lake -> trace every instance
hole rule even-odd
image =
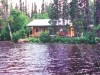
[[[91,45],[87,44],[58,44],[50,43],[46,44],[32,43],[20,43],[16,44],[11,42],[0,42],[0,75],[100,75],[100,45],[98,44]]]

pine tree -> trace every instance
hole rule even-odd
[[[25,12],[24,3],[23,1],[22,6],[22,12]]]
[[[27,16],[27,0],[25,0],[25,13]]]
[[[67,2],[67,0],[63,0],[62,13],[61,11],[62,15],[61,16],[63,20],[63,25],[65,25],[65,20],[67,19],[68,21],[69,17],[69,6]],[[61,9],[60,8],[60,10],[61,10]]]
[[[16,4],[15,9],[19,10],[17,3]]]
[[[58,11],[59,7],[58,9],[59,6],[58,1],[60,0],[54,0],[54,4],[52,6],[54,10],[55,13],[54,16],[55,14],[54,19],[58,20],[59,18],[59,9]]]
[[[27,11],[27,16],[30,17],[29,9],[29,5],[28,4]]]
[[[43,1],[43,2],[41,6],[41,13],[44,13],[45,11],[45,9],[44,0]]]
[[[13,6],[11,2],[10,9],[13,9]]]
[[[48,14],[49,14],[49,17],[51,20],[52,25],[53,23],[57,24],[56,23],[59,18],[60,12],[58,6],[59,8],[58,0],[54,0],[54,3],[51,3],[50,6],[50,10]]]
[[[47,3],[45,1],[44,7],[45,5],[45,12],[49,11],[48,10],[48,6],[49,7]]]
[[[20,1],[19,4],[20,2],[19,8],[20,6],[20,11],[22,11],[22,0],[20,0]]]
[[[32,4],[31,14],[31,18],[32,18],[34,14],[34,10],[33,3]]]
[[[100,0],[94,0],[94,21],[95,25],[96,25],[100,24]]]
[[[69,13],[70,13],[72,23],[75,19],[77,19],[78,10],[78,6],[77,5],[78,1],[76,0],[72,0],[72,2],[70,4],[70,9]],[[74,25],[75,25],[75,24],[74,23]]]
[[[6,0],[1,0],[2,7],[0,11],[1,13],[2,18],[5,19],[7,18],[8,10],[8,1]]]
[[[35,2],[34,5],[34,13],[37,13],[37,6]]]

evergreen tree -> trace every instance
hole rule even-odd
[[[20,5],[19,5],[20,7],[20,11],[22,11],[22,0],[20,0],[19,4],[20,3]]]
[[[31,15],[31,19],[33,17],[34,11],[33,2],[32,4]]]
[[[6,19],[7,18],[8,10],[8,5],[7,0],[1,0],[2,8],[0,10],[1,13],[0,14],[3,19]]]
[[[1,36],[0,35],[2,41],[4,39],[7,40],[10,35],[9,36],[10,27],[8,21],[9,13],[10,7],[8,7],[8,0],[1,0],[2,8],[0,8],[0,13],[1,11],[0,15],[1,16],[0,19],[1,24],[0,22],[2,29],[0,34]],[[5,36],[6,36],[6,38],[2,37]],[[5,30],[6,29],[8,30]]]
[[[73,21],[77,19],[77,14],[78,14],[78,5],[77,4],[78,2],[77,0],[72,0],[72,2],[70,3],[70,10],[69,13],[70,13],[71,19],[72,22],[74,23]],[[75,24],[74,25],[75,25]]]
[[[35,2],[34,5],[34,13],[37,13],[37,6]]]
[[[15,9],[19,10],[17,9],[19,9],[17,3],[16,4]]]
[[[11,2],[10,9],[13,9],[13,6]]]
[[[63,16],[61,16],[63,20],[63,25],[65,25],[65,21],[66,19],[69,20],[69,9],[70,9],[68,4],[67,1],[68,0],[63,0],[62,13],[61,11],[62,15]],[[61,9],[60,8],[60,10],[61,10]]]
[[[28,4],[27,11],[27,16],[30,17],[29,9],[29,5]]]
[[[50,4],[50,6],[48,12],[49,18],[52,20],[48,21],[52,24],[50,31],[51,32],[53,32],[50,34],[55,35],[56,34],[56,30],[58,30],[53,26],[56,25],[59,19],[60,15],[60,11],[58,7],[59,7],[59,1],[58,0],[54,0],[54,3]]]
[[[59,6],[58,1],[59,0],[54,0],[54,4],[52,6],[54,10],[55,13],[54,16],[55,14],[54,19],[58,20],[59,18],[59,13],[58,6],[59,8],[58,4]]]
[[[58,6],[59,8],[58,0],[54,0],[54,3],[50,4],[49,10],[48,15],[49,13],[49,18],[51,19],[50,23],[54,25],[56,24],[59,18],[60,12]]]
[[[70,4],[70,11],[69,12],[71,20],[75,29],[76,34],[78,35],[76,36],[79,36],[81,31],[82,30],[84,29],[82,28],[82,29],[80,28],[83,27],[83,26],[84,20],[84,16],[83,18],[84,14],[84,11],[83,13],[81,12],[80,12],[78,4],[78,0],[72,0],[72,2]]]
[[[25,0],[25,13],[27,16],[27,0]]]
[[[24,3],[23,1],[22,6],[22,12],[25,12]]]
[[[95,25],[96,25],[100,24],[100,1],[98,0],[94,0],[94,21]]]
[[[44,0],[43,1],[41,8],[41,13],[44,13],[45,11],[45,9]]]
[[[49,11],[48,10],[48,6],[49,7],[47,3],[45,1],[44,7],[45,5],[45,12]]]

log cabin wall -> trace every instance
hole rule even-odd
[[[32,34],[34,37],[38,37],[40,32],[43,32],[41,31],[46,32],[48,29],[48,27],[33,27],[33,31]]]

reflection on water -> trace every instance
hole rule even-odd
[[[16,44],[16,48],[14,45],[10,44],[5,46],[5,44],[0,44],[0,75],[87,75],[100,75],[99,72],[100,74],[99,68],[98,68],[100,66],[97,62],[98,67],[97,68],[93,61],[97,61],[95,60],[97,59],[93,58],[93,53],[95,52],[89,52],[89,51],[85,44],[85,46],[80,47],[76,45],[58,44],[36,44],[27,43],[23,44]],[[100,57],[99,55],[98,59]],[[83,47],[84,49],[81,48]],[[96,51],[98,51],[97,49]]]

